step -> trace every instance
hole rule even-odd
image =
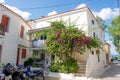
[[[87,64],[83,64],[79,63],[78,66],[82,66],[85,67],[86,65]]]
[[[85,69],[87,68],[85,67],[79,67],[78,65],[78,69],[86,70]]]
[[[86,62],[86,61],[78,59],[76,59],[77,61]]]
[[[78,62],[76,63],[79,65],[86,65],[86,63]]]
[[[82,66],[78,66],[78,69],[86,69],[86,67]]]
[[[75,76],[82,76],[80,77],[86,76],[86,74],[76,73],[75,72]]]
[[[78,69],[78,71],[85,72],[87,70],[83,69]]]
[[[84,73],[85,75],[85,71],[79,71],[81,70],[77,71],[77,73]]]
[[[84,61],[77,61],[78,64],[79,62],[82,63],[87,63]]]

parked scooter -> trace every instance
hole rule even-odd
[[[3,67],[3,73],[5,74],[5,78],[9,80],[12,80],[12,75],[14,71],[14,66],[13,66],[9,63],[7,64]]]
[[[22,70],[18,70],[13,66],[9,63],[8,64],[4,66],[3,72],[5,75],[5,80],[25,80],[24,76],[23,78],[24,71]]]

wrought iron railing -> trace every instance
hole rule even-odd
[[[38,48],[45,49],[45,40],[35,40],[37,41],[32,41],[32,48]]]

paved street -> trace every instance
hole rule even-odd
[[[99,77],[100,78],[96,80],[120,80],[120,64],[112,64],[111,68],[110,68],[104,73]]]

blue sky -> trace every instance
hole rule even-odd
[[[27,20],[32,19],[40,18],[42,16],[46,16],[59,13],[75,9],[75,8],[79,8],[86,5],[89,7],[94,14],[96,17],[96,15],[102,17],[102,19],[106,21],[109,26],[111,19],[117,16],[118,15],[117,0],[68,0],[70,1],[66,0],[0,0],[0,2],[8,7],[13,10],[20,15],[25,19]],[[112,54],[116,54],[117,53],[114,48],[112,44],[111,47],[111,52]],[[110,43],[112,42],[110,41],[108,36],[110,35],[104,35],[107,37],[105,39]]]

